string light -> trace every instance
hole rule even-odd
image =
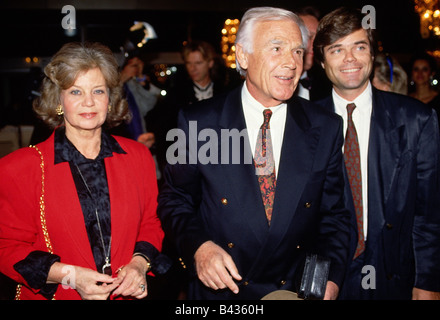
[[[436,36],[440,36],[440,11],[439,0],[415,0],[415,11],[419,14],[420,18],[420,32],[423,39],[429,38],[432,34]]]
[[[225,20],[223,29],[221,30],[222,38],[221,43],[222,57],[227,67],[235,69],[236,68],[235,59],[235,45],[236,35],[240,21],[237,19],[229,19]]]

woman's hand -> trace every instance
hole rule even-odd
[[[118,297],[118,295],[125,296],[131,296],[135,298],[140,299],[145,298],[148,294],[146,278],[146,274],[149,270],[149,266],[147,262],[142,256],[136,256],[132,258],[129,264],[122,267],[118,273],[118,277],[116,279],[117,282],[120,283],[118,288],[111,294]]]
[[[151,148],[155,142],[155,137],[154,133],[150,132],[147,132],[140,135],[139,136],[137,139],[138,142],[143,143],[146,147]]]
[[[111,292],[117,288],[119,284],[116,278],[112,278],[111,276],[104,274],[98,272],[90,269],[79,267],[75,267],[76,272],[77,276],[76,283],[76,289],[80,295],[83,300],[106,300],[110,296]]]
[[[47,283],[59,283],[64,286],[68,286],[77,291],[83,300],[105,300],[110,296],[111,292],[117,288],[120,282],[117,279],[105,274],[100,273],[91,269],[59,263],[58,262],[53,264],[49,272]]]

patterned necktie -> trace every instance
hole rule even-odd
[[[360,161],[360,152],[357,134],[352,118],[353,111],[357,106],[353,103],[347,105],[347,111],[348,115],[347,128],[344,147],[344,155],[345,163],[355,208],[358,232],[358,242],[355,254],[353,259],[357,258],[365,249],[365,245],[363,229],[363,213],[362,190],[362,181]]]
[[[276,184],[275,166],[270,131],[270,124],[269,122],[273,112],[269,109],[265,109],[263,112],[264,117],[264,121],[260,129],[256,145],[254,160],[263,202],[265,209],[266,215],[269,225],[271,220],[274,200]]]

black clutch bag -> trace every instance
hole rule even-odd
[[[298,297],[302,299],[309,300],[323,300],[327,283],[330,264],[330,260],[326,258],[320,256],[316,254],[308,254],[306,258],[303,275],[302,276],[300,287],[298,291]]]

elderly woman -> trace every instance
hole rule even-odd
[[[111,51],[103,45],[70,43],[63,46],[46,67],[41,96],[34,104],[34,110],[49,125],[55,129],[50,138],[33,148],[24,148],[0,159],[0,174],[3,182],[0,186],[0,271],[19,283],[16,297],[22,299],[77,299],[144,298],[147,294],[146,274],[150,271],[160,273],[167,269],[167,264],[159,252],[164,237],[156,212],[157,185],[153,160],[148,148],[135,141],[107,134],[103,128],[114,126],[129,118],[127,103],[122,98],[117,63]]]

